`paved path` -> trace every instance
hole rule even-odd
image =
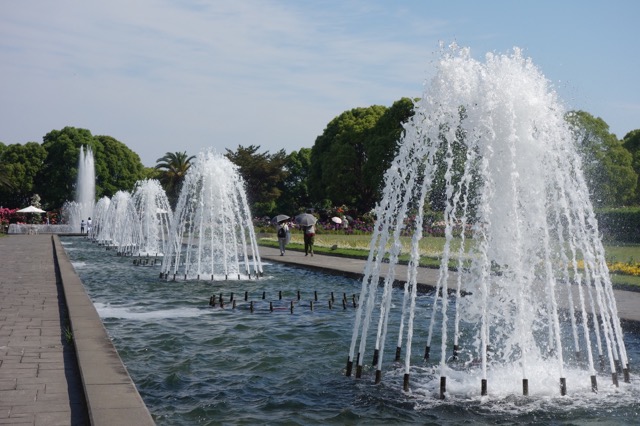
[[[31,235],[27,236],[11,236],[0,238],[0,424],[50,425],[89,424],[83,386],[78,369],[76,356],[73,346],[65,337],[64,330],[69,328],[61,286],[56,277],[51,235]]]
[[[261,246],[260,250],[261,256],[264,260],[275,261],[297,266],[325,271],[331,273],[359,278],[363,276],[366,261],[362,260],[342,257],[317,255],[313,256],[305,256],[303,252],[288,250],[284,256],[280,256],[279,249]],[[625,322],[629,321],[634,323],[629,326],[640,327],[640,292],[634,292],[618,290],[614,290],[619,316]],[[438,279],[438,270],[431,268],[419,268],[417,280],[419,286],[434,287]],[[400,281],[407,276],[407,267],[399,264],[396,270],[396,278]],[[450,271],[448,283],[449,288],[455,288],[456,274]]]
[[[135,426],[153,425],[154,421],[131,380],[79,278],[76,274],[57,237],[50,235],[11,235],[0,238],[0,424],[52,426],[56,425]]]

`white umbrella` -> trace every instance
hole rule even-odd
[[[45,213],[45,211],[39,208],[33,206],[29,206],[29,207],[24,208],[16,211],[16,213]]]
[[[331,221],[337,224],[341,224],[342,223],[342,219],[338,217],[333,217],[332,216]]]

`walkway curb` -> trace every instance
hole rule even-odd
[[[284,256],[280,256],[280,249],[260,245],[261,260],[276,262],[308,269],[361,280],[364,275],[367,260],[327,255],[318,255],[311,257],[305,256],[303,252],[288,250]],[[618,316],[624,329],[635,332],[640,331],[640,292],[635,292],[614,289],[613,291],[617,306]],[[419,267],[417,271],[417,291],[431,291],[435,288],[439,278],[439,270],[431,268]],[[403,288],[407,275],[407,266],[399,264],[396,268],[395,278],[393,286]],[[448,287],[451,291],[455,286],[456,272],[448,271]],[[385,275],[388,264],[382,264],[381,277]],[[577,297],[577,293],[574,287],[574,296]],[[576,298],[573,303],[578,303]]]
[[[79,277],[76,273],[57,235],[52,235],[52,241],[56,271],[63,286],[72,334],[91,424],[98,426],[112,426],[133,425],[138,426],[155,425],[153,418],[138,392],[111,340],[108,336],[103,324]]]

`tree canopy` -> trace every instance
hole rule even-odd
[[[0,151],[0,161],[2,172],[4,185],[0,185],[0,205],[7,206],[24,207],[28,205],[32,196],[36,190],[36,178],[43,164],[46,155],[46,151],[38,142],[29,142],[23,145],[19,144],[14,144],[3,147]]]
[[[124,144],[109,136],[93,136],[89,130],[70,127],[66,127],[61,130],[53,130],[44,136],[42,145],[47,154],[38,177],[37,188],[47,208],[60,208],[65,201],[74,199],[80,146],[90,146],[94,153],[94,159],[96,171],[96,197],[111,196],[119,189],[131,190],[137,180],[143,178],[144,168],[138,155],[132,151]]]
[[[125,188],[129,190],[133,189],[136,182],[144,177],[144,168],[138,155],[121,142],[110,136],[95,136],[96,144],[96,150],[94,153],[96,168],[96,190],[98,197],[105,196],[111,197],[119,190]]]
[[[370,210],[379,198],[384,174],[397,152],[397,144],[403,130],[403,125],[413,114],[413,102],[406,97],[394,103],[390,108],[378,105],[362,108],[355,108],[342,113],[331,121],[320,136],[316,140],[311,152],[311,161],[309,186],[312,200],[320,204],[327,204],[327,200],[336,205],[350,205],[362,212]]]
[[[295,214],[300,213],[311,205],[308,185],[311,160],[311,148],[303,148],[298,151],[293,151],[287,156],[284,168],[286,172],[286,177],[280,184],[281,194],[276,203],[276,212],[272,213]]]
[[[260,146],[252,145],[245,147],[239,145],[235,151],[228,149],[225,155],[230,161],[237,165],[246,185],[247,198],[252,207],[252,214],[260,216],[273,215],[276,208],[276,202],[282,193],[282,184],[287,176],[285,165],[287,161],[287,155],[284,150],[280,150],[273,154],[268,152],[258,153]]]
[[[583,163],[583,169],[593,204],[597,207],[605,207],[622,206],[634,201],[638,176],[632,166],[632,155],[615,136],[609,132],[609,127],[603,119],[594,117],[585,111],[575,111],[567,114],[567,121],[573,126]]]
[[[172,208],[175,208],[185,176],[195,156],[188,156],[185,150],[182,152],[168,152],[162,157],[156,160],[156,164],[155,169],[160,172],[159,180],[164,188]]]
[[[295,214],[310,207],[321,209],[344,205],[358,213],[366,213],[380,200],[385,174],[397,154],[405,123],[412,117],[414,100],[402,98],[389,107],[376,105],[348,110],[331,120],[311,148],[304,148],[287,154],[283,149],[274,153],[260,152],[260,145],[240,146],[235,150],[226,149],[226,157],[238,166],[246,185],[247,197],[254,215]],[[131,190],[137,180],[154,177],[161,181],[173,206],[178,197],[182,181],[194,157],[184,152],[167,152],[153,168],[144,168],[137,154],[113,137],[92,135],[88,129],[66,127],[60,130],[53,130],[44,136],[42,144],[35,142],[7,145],[0,142],[0,207],[24,207],[34,194],[39,194],[46,209],[60,208],[65,201],[74,199],[80,146],[92,147],[96,168],[96,197],[111,196],[118,190]],[[615,207],[640,204],[640,129],[629,132],[622,141],[609,131],[609,126],[601,119],[582,111],[568,113],[566,119],[573,127],[583,161],[583,168],[592,199],[596,207]],[[434,156],[437,167],[429,196],[429,207],[435,212],[443,210],[446,203],[445,178],[445,153],[444,146]],[[456,182],[466,152],[465,135],[458,130],[452,149],[454,170],[451,179]]]
[[[640,129],[637,129],[626,134],[623,140],[623,147],[628,150],[632,157],[632,166],[635,172],[638,176],[638,180],[636,182],[636,190],[634,200],[634,204],[640,204]]]

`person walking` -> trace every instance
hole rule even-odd
[[[314,225],[311,225],[304,227],[304,242],[305,256],[306,256],[310,253],[312,257],[313,255],[313,249],[315,233],[315,227]]]
[[[284,256],[286,245],[288,242],[289,233],[290,231],[286,221],[283,221],[278,224],[277,234],[281,256]]]

